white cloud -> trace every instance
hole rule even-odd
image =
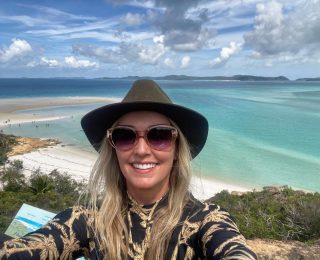
[[[153,42],[156,43],[163,44],[164,42],[164,35],[160,35],[158,36],[154,36],[153,38]]]
[[[250,45],[254,45],[256,51],[262,53],[271,54],[275,53],[282,48],[282,36],[283,24],[284,18],[282,12],[282,5],[274,0],[265,4],[260,4],[256,5],[257,15],[255,18],[255,22],[254,31],[244,36],[246,43]],[[286,43],[290,45],[290,42]]]
[[[74,53],[82,55],[88,57],[92,57],[104,63],[115,63],[117,64],[126,62],[126,59],[123,58],[118,48],[109,48],[97,46],[95,45],[79,44],[77,45],[73,45],[72,48]]]
[[[167,48],[165,48],[163,44],[159,44],[145,45],[141,43],[129,42],[123,42],[117,47],[111,48],[101,47],[94,45],[85,45],[85,44],[73,46],[73,52],[82,55],[89,57],[93,57],[104,63],[112,63],[121,64],[130,62],[135,63],[145,64],[149,64],[153,65],[158,63],[159,59],[167,52]]]
[[[220,56],[216,58],[212,61],[210,63],[211,66],[221,66],[225,64],[230,58],[241,50],[242,44],[240,43],[230,42],[229,47],[224,47],[220,52]]]
[[[104,32],[106,31],[110,33],[108,34],[114,34],[114,27],[118,26],[118,21],[117,21],[110,19],[106,19],[108,20],[104,20],[93,22],[91,22],[85,23],[81,25],[78,24],[74,25],[70,24],[62,26],[61,25],[57,26],[56,25],[48,27],[44,29],[40,29],[30,30],[26,31],[26,33],[40,37],[41,36],[57,36],[77,34],[81,36],[81,33],[85,33],[92,32],[98,33],[102,31]],[[86,36],[81,37],[85,39]]]
[[[202,19],[202,16],[192,17],[187,15],[187,11],[191,8],[197,6],[201,0],[167,1],[169,0],[154,0],[154,5],[160,9],[154,9],[154,13],[147,13],[148,24],[157,30],[157,33],[164,35],[164,39],[163,43],[168,47],[176,51],[196,51],[207,45],[208,42],[216,35],[216,31],[210,27],[205,27],[205,19]],[[146,1],[140,0],[141,3]],[[123,1],[119,0],[122,4]]]
[[[249,56],[251,58],[256,59],[260,59],[261,57],[261,53],[254,51],[253,50]]]
[[[152,65],[157,63],[161,56],[162,57],[166,52],[166,48],[161,44],[147,46],[140,44],[136,44],[130,43],[132,44],[125,44],[130,48],[122,48],[123,53],[125,53],[125,57],[129,59],[131,61],[140,63],[145,64],[150,64]]]
[[[80,60],[73,56],[67,56],[69,57],[65,57],[64,61],[65,61],[66,66],[72,68],[90,68],[97,67],[97,63],[89,61],[90,60]]]
[[[11,45],[7,48],[0,49],[0,62],[3,63],[9,62],[11,60],[17,57],[19,57],[23,56],[28,53],[32,51],[32,47],[31,46],[27,41],[13,38],[12,41]]]
[[[266,67],[273,67],[273,63],[269,61],[268,60],[265,64]]]
[[[60,21],[63,20],[94,20],[98,19],[94,17],[80,15],[76,15],[62,11],[61,10],[45,6],[39,5],[21,4],[17,4],[20,6],[21,6],[39,11],[45,16],[47,17],[50,16],[51,18],[54,17],[60,20]]]
[[[222,66],[233,60],[232,66],[226,67],[215,72],[226,74],[232,71],[243,71],[248,63],[257,64],[250,70],[254,73],[269,66],[278,71],[285,70],[284,75],[290,70],[296,70],[297,66],[286,66],[305,63],[316,72],[320,61],[320,0],[214,0],[114,0],[118,5],[111,7],[110,0],[102,4],[115,11],[107,15],[101,14],[95,17],[81,8],[75,13],[71,7],[66,9],[60,5],[45,6],[20,4],[13,1],[19,8],[9,10],[4,7],[0,15],[0,22],[3,26],[3,34],[28,39],[36,39],[37,48],[32,44],[31,53],[21,48],[14,52],[15,43],[5,42],[6,46],[0,45],[0,64],[10,61],[11,68],[21,67],[28,62],[30,67],[50,68],[45,71],[75,72],[80,68],[93,68],[99,65],[125,75],[141,74],[160,75],[172,72],[174,67],[177,73],[192,73],[205,75],[211,71],[208,60],[212,66]],[[91,75],[101,73],[103,68],[91,70]],[[72,51],[68,52],[70,45],[75,44]],[[6,63],[2,68],[8,68]],[[98,5],[93,8],[102,8]]]
[[[184,56],[181,61],[181,68],[187,68],[190,64],[190,60],[191,60],[189,56]]]
[[[255,18],[255,23],[253,32],[243,35],[247,46],[253,48],[255,52],[260,53],[262,57],[283,54],[281,55],[293,54],[297,55],[302,52],[307,52],[308,56],[311,56],[317,52],[320,41],[320,0],[306,1],[308,0],[301,1],[295,7],[294,11],[284,14],[283,5],[278,1],[274,0],[264,4],[258,4],[256,7],[257,14]]]
[[[204,10],[208,11],[207,12],[207,24],[213,26],[219,30],[233,28],[237,27],[246,26],[252,23],[252,17],[251,13],[255,10],[255,3],[262,1],[260,0],[249,1],[239,0],[234,0],[230,1],[222,0],[217,0],[213,1],[202,1],[197,7],[189,9],[188,14],[193,17],[199,17]]]
[[[128,32],[124,32],[120,33],[121,37],[121,41],[130,41],[135,42],[148,40],[152,40],[154,36],[154,33],[152,32],[139,32],[131,31],[133,32],[126,31]]]
[[[143,21],[143,16],[139,14],[128,13],[120,19],[122,20],[121,21],[127,25],[130,26],[135,26],[140,25]]]
[[[167,57],[167,58],[164,59],[163,63],[166,67],[171,68],[175,68],[175,65],[172,59]]]
[[[50,36],[49,37],[54,40],[58,40],[60,41],[74,39],[95,39],[101,41],[117,43],[120,42],[119,36],[118,38],[113,31],[113,33],[106,33],[94,31],[87,31],[85,32],[74,33],[66,34],[62,34],[60,35],[58,34]]]
[[[44,36],[49,37],[52,39],[64,40],[77,39],[95,39],[101,41],[109,42],[111,43],[118,44],[123,41],[138,41],[151,40],[154,36],[154,32],[148,32],[142,31],[144,32],[117,31],[113,28],[98,28],[88,26],[78,26],[80,27],[66,28],[55,28],[51,29],[27,31],[26,33],[31,34],[38,37],[42,37]]]
[[[3,23],[17,22],[27,26],[31,27],[39,25],[48,24],[48,21],[44,19],[37,18],[24,15],[8,16],[0,15],[0,21]]]
[[[164,38],[164,42],[166,46],[170,47],[174,50],[179,51],[196,51],[203,48],[205,46],[211,41],[216,34],[215,29],[211,28],[199,28],[191,30],[187,28],[181,29],[176,29],[172,28],[166,32]],[[195,25],[192,27],[199,27],[199,25]]]
[[[154,8],[154,1],[152,0],[120,0],[106,0],[116,4],[125,4],[137,7],[144,8]]]
[[[53,59],[48,59],[44,57],[42,57],[40,63],[42,65],[51,67],[55,67],[59,66],[59,62],[57,60]]]
[[[27,65],[27,67],[40,67],[38,66],[44,67],[48,67],[52,68],[61,66],[61,64],[58,60],[54,59],[49,59],[45,57],[41,57],[39,62],[33,61],[29,62]]]
[[[28,67],[40,67],[59,68],[66,68],[85,69],[89,69],[94,68],[99,66],[96,62],[92,62],[88,60],[79,59],[73,56],[67,56],[61,61],[60,61],[56,59],[50,59],[45,57],[41,57],[39,61],[32,61],[27,64]]]

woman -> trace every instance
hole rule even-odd
[[[188,190],[191,176],[190,162],[202,149],[206,141],[208,130],[207,119],[197,112],[181,106],[173,104],[169,98],[156,83],[150,80],[137,80],[122,102],[104,106],[90,112],[82,118],[82,127],[90,142],[99,154],[89,181],[88,206],[84,207],[75,207],[62,212],[43,228],[22,238],[5,242],[1,254],[9,259],[47,259],[69,259],[84,256],[91,259],[239,259],[256,259],[255,254],[247,247],[244,239],[229,214],[216,205],[197,201]]]

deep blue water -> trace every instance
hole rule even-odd
[[[316,191],[320,191],[320,82],[230,82],[208,81],[158,81],[175,103],[185,105],[197,110],[206,116],[210,125],[210,131],[206,147],[194,163],[195,171],[199,171],[204,175],[213,177],[220,180],[242,184],[251,187],[260,187],[268,185],[287,185],[297,188]],[[131,86],[132,80],[50,79],[0,79],[0,100],[6,98],[31,97],[97,96],[114,97],[122,98]],[[22,127],[5,128],[6,132],[44,137],[57,137],[70,144],[76,144],[89,149],[89,146],[80,128],[79,121],[83,114],[102,104],[93,104],[40,109],[34,109],[30,111],[19,111],[23,113],[37,113],[51,115],[67,115],[68,118],[49,123],[54,127],[40,127],[35,130],[33,125],[27,123]]]

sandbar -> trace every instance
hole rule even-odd
[[[9,124],[19,124],[32,122],[47,121],[56,120],[64,118],[64,116],[41,116],[33,113],[29,111],[23,111],[29,109],[55,107],[59,107],[71,105],[76,105],[102,103],[108,104],[120,101],[118,98],[106,97],[37,97],[35,98],[16,98],[0,99],[0,126],[5,126]],[[23,113],[19,112],[22,111]]]

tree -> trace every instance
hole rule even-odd
[[[9,191],[16,192],[21,191],[26,189],[26,181],[25,176],[22,172],[23,168],[23,162],[19,160],[15,160],[12,162],[10,162],[9,167],[6,168],[1,174],[0,179],[2,183],[4,192],[5,191]]]
[[[7,154],[11,149],[12,145],[16,143],[14,136],[10,135],[6,135],[2,133],[0,133],[0,166],[4,165],[7,161],[8,157],[7,158]]]
[[[84,189],[86,184],[83,182],[79,182],[74,179],[69,175],[66,173],[62,173],[58,172],[55,168],[49,175],[52,179],[54,183],[55,187],[55,191],[60,194],[66,195],[68,194],[74,196],[79,196],[79,193]]]

